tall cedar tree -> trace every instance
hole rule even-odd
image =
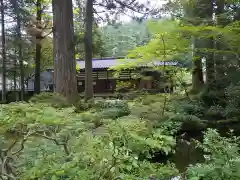
[[[5,5],[3,1],[4,0],[0,0],[1,16],[1,22],[2,38],[2,101],[5,101],[6,99],[6,48],[5,31],[5,14],[4,16],[5,10]]]
[[[16,0],[11,0],[11,5],[12,3],[13,10],[15,14],[17,22],[16,32],[17,36],[17,49],[16,51],[18,55],[17,54],[17,58],[15,58],[14,65],[15,68],[17,68],[17,59],[18,57],[20,68],[20,87],[21,85],[20,90],[21,94],[20,96],[20,100],[24,100],[24,93],[25,89],[24,84],[24,72],[23,59],[22,50],[23,52],[22,43],[21,24],[20,4],[20,2]],[[14,89],[16,89],[16,77],[14,77]],[[16,76],[16,73],[17,69],[15,69],[14,72],[14,76]]]
[[[210,36],[211,37],[207,37],[206,35],[206,37],[202,39],[202,43],[205,44],[205,47],[203,47],[208,49],[207,51],[203,53],[203,57],[207,58],[206,59],[206,84],[210,90],[211,88],[212,90],[213,86],[215,77],[214,78],[215,66],[214,59],[213,54],[214,54],[212,50],[213,50],[214,46],[214,38]],[[204,24],[207,26],[212,26],[213,24],[213,2],[208,0],[200,0],[196,1],[198,2],[196,10],[196,16],[202,20],[202,24]],[[211,31],[210,31],[203,32],[207,34],[211,34]]]
[[[67,97],[70,102],[75,102],[77,98],[78,94],[77,88],[76,67],[74,41],[73,17],[72,1],[70,0],[52,0],[53,14],[53,31],[54,43],[53,47],[54,51],[54,88],[55,92],[59,93]]]
[[[34,92],[37,94],[39,94],[41,90],[40,81],[40,73],[41,69],[40,71],[41,61],[41,42],[40,44],[42,37],[40,36],[36,36],[36,43],[35,66],[35,74],[34,78],[35,76],[34,85]],[[41,0],[37,0],[36,5],[37,12],[36,16],[37,22],[41,23],[42,17],[42,5]]]
[[[93,87],[92,80],[93,82],[92,75],[92,51],[92,38],[93,16],[93,0],[87,0],[86,9],[86,17],[85,36],[85,75],[85,100],[89,100],[89,99],[93,98]]]

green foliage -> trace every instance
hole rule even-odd
[[[187,171],[187,175],[189,180],[197,180],[204,179],[202,180],[223,179],[229,179],[236,180],[240,178],[239,160],[240,156],[239,151],[239,138],[231,135],[229,138],[221,137],[219,133],[215,130],[208,129],[204,136],[204,140],[202,144],[199,143],[199,147],[203,149],[205,153],[205,163],[201,164],[198,164],[194,166],[190,166]]]
[[[117,81],[116,87],[116,91],[120,92],[124,92],[122,91],[127,92],[133,87],[131,86],[133,86],[131,82],[129,81]]]
[[[153,103],[159,102],[163,102],[163,101],[165,97],[165,95],[159,94],[154,95],[150,95],[146,94],[146,95],[139,98],[139,101],[144,105],[149,105]]]
[[[205,106],[213,106],[217,104],[222,105],[224,106],[226,102],[225,99],[225,95],[224,91],[221,90],[217,91],[213,90],[207,91],[209,90],[205,89],[203,91],[199,93],[198,98],[203,102]]]
[[[193,100],[184,100],[182,101],[177,103],[177,104],[175,105],[180,107],[176,107],[178,112],[182,113],[187,114],[198,116],[200,117],[204,115],[205,108],[202,102],[201,101]]]
[[[234,118],[238,118],[239,116],[240,102],[238,96],[239,98],[240,92],[240,88],[237,84],[236,86],[229,86],[226,91],[227,102],[226,111],[226,117],[230,119]]]
[[[45,38],[41,43],[42,48],[41,61],[41,69],[42,71],[46,69],[47,68],[52,68],[53,66],[53,55],[52,57],[53,48],[52,39],[50,38]]]
[[[99,27],[94,26],[93,29],[93,57],[106,57],[106,50],[104,46],[103,37],[104,34],[97,28]],[[77,52],[75,56],[76,59],[80,59],[80,60],[84,59],[85,52],[84,51],[84,34],[83,29],[77,26],[77,22],[75,22],[77,30],[76,35],[75,33],[75,38],[76,52]]]
[[[75,107],[75,112],[80,112],[88,110],[92,107],[94,102],[92,101],[94,100],[90,100],[86,102],[87,101],[80,99],[82,100],[80,100],[74,105]]]
[[[112,119],[115,119],[119,117],[125,116],[130,114],[130,110],[128,105],[125,101],[119,100],[106,100],[104,101],[100,101],[96,103],[95,107],[98,107],[101,112],[100,113],[100,117],[108,119],[108,118]]]
[[[128,56],[134,58],[140,58],[146,63],[150,63],[154,60],[159,59],[163,61],[172,60],[175,56],[183,53],[187,54],[189,52],[190,48],[190,39],[186,38],[183,38],[182,34],[182,30],[179,25],[179,21],[164,20],[160,20],[162,21],[150,21],[148,24],[150,31],[154,34],[154,38],[147,44],[143,46],[139,47],[129,53]]]
[[[126,112],[129,111],[128,105],[125,101],[119,100],[104,100],[100,101],[97,101],[96,103],[96,107],[98,107],[102,109],[111,108],[117,108],[126,110]]]
[[[0,125],[1,130],[0,133],[8,133],[8,131],[11,135],[11,132],[16,133],[21,133],[18,135],[23,135],[28,132],[35,131],[48,130],[48,128],[51,132],[51,126],[57,125],[60,126],[66,123],[67,117],[68,115],[71,111],[71,109],[60,110],[56,110],[55,108],[43,104],[23,103],[12,103],[8,105],[1,105],[0,121],[1,127]]]
[[[130,114],[130,110],[127,103],[125,101],[119,100],[91,100],[86,102],[82,100],[80,100],[75,106],[75,112],[82,112],[88,110],[93,110],[98,112],[95,114],[98,114],[99,118],[106,119],[116,119],[119,117],[125,116]]]
[[[33,103],[39,103],[48,104],[50,106],[57,108],[62,108],[71,106],[70,102],[69,104],[66,98],[59,94],[55,93],[49,93],[43,92],[43,93],[36,95],[35,94],[32,98],[31,97],[29,101]]]
[[[148,22],[144,22],[140,23],[136,21],[132,21],[132,22],[124,24],[118,25],[120,26],[115,26],[109,25],[102,28],[101,27],[102,37],[104,41],[104,48],[107,52],[106,51],[106,56],[111,57],[117,57],[126,56],[130,50],[133,50],[138,46],[144,45],[146,43],[150,40],[150,36],[148,32],[146,24]]]
[[[224,118],[225,118],[225,109],[221,106],[217,105],[215,106],[211,106],[207,111],[205,114],[205,116],[209,117],[209,119],[212,118],[212,119],[216,119],[220,120]]]
[[[152,157],[152,153],[161,151],[165,154],[173,153],[176,142],[174,138],[164,133],[158,129],[152,129],[151,125],[135,116],[129,115],[130,111],[130,107],[125,101],[117,100],[96,100],[92,102],[89,111],[83,111],[76,113],[73,107],[57,109],[55,103],[53,108],[51,101],[46,101],[46,99],[55,98],[53,94],[41,94],[33,98],[30,103],[14,103],[1,106],[0,121],[0,135],[3,141],[0,152],[9,152],[2,158],[10,158],[7,166],[17,165],[12,167],[17,173],[16,179],[26,180],[37,179],[41,180],[50,179],[101,179],[110,180],[119,177],[126,179],[136,179],[138,178],[147,179],[152,176],[161,179],[169,179],[178,173],[172,164],[165,164],[152,163],[147,159]],[[111,114],[108,116],[104,116],[104,112],[109,111],[113,109],[117,110],[119,114],[115,116]],[[8,175],[15,176],[7,169],[3,169]],[[0,173],[0,177],[5,176]]]

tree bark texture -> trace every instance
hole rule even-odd
[[[41,91],[41,87],[40,83],[41,81],[40,77],[41,71],[40,69],[41,65],[41,42],[40,44],[42,37],[40,37],[36,36],[36,44],[35,61],[35,74],[34,78],[35,76],[34,83],[34,93],[39,94]],[[36,18],[38,22],[41,22],[42,18],[42,5],[41,0],[37,0],[36,6],[37,12],[37,18]]]
[[[18,2],[16,0],[15,3],[15,10],[17,18],[17,28],[16,32],[17,30],[18,46],[18,54],[20,69],[20,100],[22,100],[23,102],[24,98],[25,89],[24,82],[24,67],[23,63],[22,46],[22,42],[21,25],[20,9],[20,5],[16,3]]]
[[[93,20],[93,0],[87,0],[86,9],[86,14],[85,33],[85,42],[84,40],[85,46],[85,100],[89,100],[89,99],[93,98],[93,88],[92,69],[92,56],[93,52],[92,45],[92,38]]]
[[[206,82],[207,86],[211,89],[215,82],[215,70],[214,53],[213,51],[214,47],[214,39],[210,37],[210,38],[205,39],[206,47],[207,49],[208,47],[208,52],[205,53],[206,61]]]
[[[221,82],[225,72],[223,66],[224,66],[224,62],[223,53],[220,52],[227,48],[224,48],[224,45],[223,41],[224,43],[223,38],[225,38],[221,35],[217,35],[215,39],[215,48],[217,51],[214,56],[215,66],[215,73],[216,71],[215,78],[217,84],[225,84]],[[225,10],[224,11],[225,4],[225,0],[216,0],[216,3],[217,7],[215,11],[216,19],[216,25],[220,27],[225,27],[223,26],[227,25],[228,21],[224,14]],[[223,89],[225,88],[221,86],[219,88]]]
[[[0,1],[1,13],[1,26],[2,36],[1,34],[2,38],[2,101],[6,101],[6,48],[5,31],[5,14],[4,16],[5,10],[5,6],[3,0]]]
[[[202,78],[202,67],[200,67],[202,63],[201,61],[204,56],[206,59],[206,84],[208,85],[212,84],[215,78],[215,70],[214,55],[213,51],[214,45],[213,37],[207,37],[210,33],[206,31],[203,31],[201,32],[203,36],[199,38],[195,38],[195,43],[194,41],[195,47],[195,52],[198,52],[197,57],[197,61],[196,59],[194,63],[193,78],[193,88],[199,88],[198,86],[203,83]],[[196,0],[196,5],[194,9],[194,18],[198,18],[198,22],[194,25],[206,24],[204,25],[213,25],[213,2],[208,0]],[[198,82],[197,81],[197,77],[198,79],[199,77]],[[207,49],[202,49],[205,48]]]
[[[206,38],[204,36],[203,40],[205,45],[205,49],[206,47],[208,51],[204,52],[204,56],[206,59],[206,83],[208,87],[208,88],[212,89],[215,83],[215,71],[214,52],[213,53],[214,46],[214,38],[212,37],[207,37],[210,33],[211,35],[211,31],[204,31]],[[213,2],[208,0],[201,0],[201,2],[200,2],[203,6],[204,8],[199,10],[200,18],[203,18],[203,24],[205,20],[207,22],[204,24],[212,26],[213,24]]]
[[[54,88],[55,92],[59,93],[67,97],[70,102],[76,102],[78,94],[77,90],[76,67],[74,40],[73,19],[72,0],[52,0],[53,10],[53,25],[54,45],[53,50],[54,48]]]
[[[24,68],[23,64],[22,47],[22,42],[21,25],[20,7],[20,2],[15,0],[11,0],[10,2],[11,2],[15,15],[17,23],[16,29],[17,39],[17,46],[15,50],[16,55],[17,55],[15,59],[14,60],[14,90],[16,94],[16,100],[18,101],[19,99],[22,100],[23,102],[24,98],[25,87],[24,84]],[[17,64],[17,60],[19,60],[20,76],[20,94],[20,98],[19,98],[19,94],[17,90],[17,75],[18,69],[17,71],[18,66]]]
[[[198,48],[201,47],[200,44],[201,43],[198,38],[193,37],[193,61],[192,78],[192,90],[195,92],[199,92],[201,90],[202,86],[204,83],[203,79],[202,62],[202,53],[198,51]]]

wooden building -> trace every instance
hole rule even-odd
[[[105,58],[103,59],[93,59],[92,64],[93,62],[93,85],[95,93],[111,93],[115,92],[117,88],[118,82],[122,83],[126,82],[127,84],[131,84],[129,88],[134,89],[144,89],[149,91],[153,90],[158,91],[162,90],[161,86],[155,82],[161,81],[161,77],[160,73],[152,69],[151,65],[145,65],[134,68],[134,70],[128,69],[123,70],[117,75],[111,68],[126,62],[122,62],[115,58]],[[77,61],[78,65],[79,65],[80,69],[77,76],[78,84],[78,88],[79,92],[84,92],[85,86],[84,88],[85,82],[85,61]],[[156,66],[176,66],[178,62],[165,62],[157,61],[153,63]],[[134,61],[130,59],[126,61]],[[173,87],[168,87],[171,89]]]
[[[121,64],[121,61],[115,58],[105,58],[103,59],[93,59],[92,64],[93,62],[93,72],[92,76],[93,78],[93,87],[95,93],[111,93],[115,92],[119,83],[126,83],[130,85],[129,89],[141,89],[152,90],[156,91],[161,90],[160,86],[155,82],[161,82],[161,77],[160,73],[152,70],[150,65],[139,66],[133,70],[122,70],[116,77],[116,74],[111,68]],[[53,69],[49,69],[41,73],[41,91],[47,91],[52,90],[53,86]],[[79,93],[84,92],[85,86],[85,61],[77,61],[77,64],[80,69],[77,74],[78,88]],[[165,62],[157,61],[153,63],[156,66],[176,66],[178,62]],[[28,81],[28,89],[34,90],[34,75]],[[131,59],[127,61],[132,61]]]

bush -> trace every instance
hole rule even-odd
[[[210,120],[210,119],[217,120],[225,119],[225,108],[221,107],[223,106],[215,105],[217,106],[211,106],[207,111],[205,114],[205,117]]]
[[[178,131],[182,130],[181,129],[181,126],[183,122],[176,118],[172,118],[175,116],[171,114],[172,115],[166,115],[162,117],[161,121],[155,122],[154,127],[156,129],[162,130],[161,131],[162,133],[168,135],[176,135]]]
[[[205,108],[204,105],[200,102],[196,100],[184,100],[175,104],[176,111],[182,114],[192,115],[200,117],[204,116],[205,112]]]
[[[145,105],[138,104],[134,104],[131,108],[131,114],[140,118],[141,119],[147,118],[148,115],[150,111],[150,107]]]
[[[226,94],[227,100],[226,98],[227,103],[226,108],[225,115],[228,119],[237,118],[238,120],[240,113],[240,99],[239,101],[240,93],[240,86],[229,86],[226,90]]]
[[[198,95],[200,100],[204,103],[204,105],[209,107],[212,106],[217,105],[215,104],[220,104],[224,106],[226,103],[226,99],[224,91],[219,91],[221,90],[216,91],[210,90],[212,91],[209,91],[206,89],[204,90]]]
[[[94,106],[94,100],[90,100],[86,102],[87,101],[80,99],[82,100],[79,100],[75,105],[74,103],[75,111],[76,112],[81,112],[86,111],[90,109]]]
[[[151,105],[152,103],[159,102],[163,102],[165,99],[165,95],[159,94],[155,95],[147,95],[142,98],[142,102],[140,102],[144,105]]]
[[[163,165],[150,162],[146,159],[139,160],[140,153],[150,157],[152,151],[162,151],[167,154],[172,152],[176,143],[174,138],[163,134],[156,130],[152,131],[149,127],[148,123],[132,116],[125,116],[113,121],[99,118],[99,113],[112,108],[126,108],[125,102],[114,101],[106,101],[106,104],[101,104],[101,109],[94,112],[90,111],[79,113],[74,113],[74,108],[56,109],[44,103],[14,103],[7,105],[2,105],[0,113],[0,139],[1,143],[0,152],[8,152],[1,154],[1,158],[8,158],[6,166],[11,168],[1,168],[8,177],[11,176],[16,179],[26,180],[37,179],[41,180],[50,179],[81,179],[85,180],[92,179],[102,179],[111,180],[117,177],[133,179],[141,178],[146,179],[152,176],[156,176],[159,179],[169,178],[176,175],[177,171],[172,165]],[[5,174],[0,174],[0,178],[6,178]],[[98,122],[102,123],[100,128]],[[17,174],[11,173],[12,170]]]
[[[240,105],[240,99],[239,101],[240,95],[240,86],[230,86],[226,89],[225,94],[227,98],[229,104],[230,103],[237,105]]]
[[[96,101],[94,105],[94,107],[99,113],[99,114],[102,118],[106,118],[106,119],[110,118],[111,119],[115,119],[119,117],[126,116],[130,114],[130,110],[128,105],[127,102],[126,102],[122,100],[107,100],[103,101]]]
[[[240,159],[239,138],[231,135],[229,138],[221,137],[219,133],[215,130],[209,129],[205,134],[203,143],[198,143],[200,148],[204,149],[205,155],[205,163],[194,165],[196,166],[190,166],[187,171],[187,179],[192,180],[198,180],[227,179],[236,180],[240,179]]]
[[[43,93],[36,95],[35,94],[32,98],[31,97],[29,101],[33,103],[40,103],[47,104],[53,107],[58,108],[63,108],[72,106],[65,97],[59,94],[55,93],[51,93],[43,92]]]

